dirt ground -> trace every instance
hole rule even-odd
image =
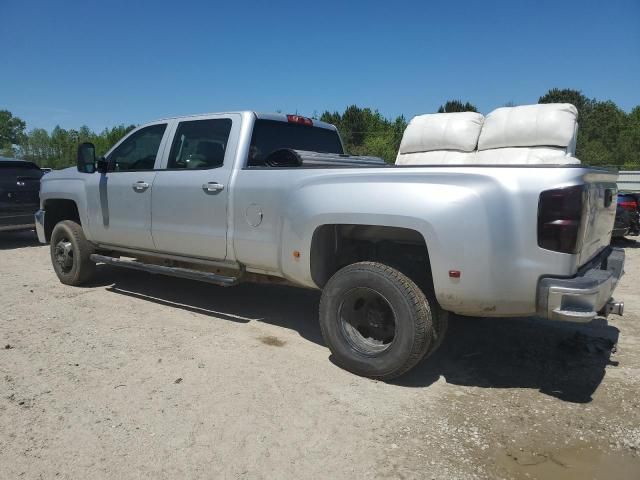
[[[322,341],[317,321],[318,293],[277,286],[245,285],[229,289],[101,266],[98,281],[88,289],[60,285],[51,268],[47,248],[37,244],[31,232],[0,234],[0,478],[155,478],[279,478],[387,478],[640,479],[640,243],[626,241],[627,271],[615,296],[625,301],[626,315],[581,326],[528,319],[454,319],[446,342],[435,356],[392,384],[357,377],[334,366]]]

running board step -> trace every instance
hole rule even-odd
[[[176,277],[202,281],[221,286],[233,286],[241,282],[241,277],[230,277],[208,272],[183,268],[163,266],[152,264],[147,264],[132,260],[124,260],[108,256],[96,254],[90,254],[90,260],[96,263],[104,263],[109,265],[143,271],[153,274],[161,274]]]

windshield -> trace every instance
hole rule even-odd
[[[328,153],[344,154],[338,133],[334,130],[279,121],[269,120],[256,120],[252,136],[248,162],[248,166],[264,166],[265,159],[273,152],[282,148]]]

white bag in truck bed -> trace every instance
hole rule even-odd
[[[474,162],[478,164],[511,165],[535,165],[546,164],[550,165],[569,164],[580,164],[579,159],[566,154],[565,148],[558,148],[535,146],[537,147],[522,147],[500,148],[485,150],[480,150],[476,152]]]
[[[498,108],[487,115],[478,140],[478,150],[483,150],[512,147],[535,147],[539,146],[552,147],[562,147],[571,153],[575,153],[575,140],[577,132],[577,108],[571,104],[537,104],[512,107]]]
[[[580,162],[577,158],[567,155],[563,148],[537,147],[511,147],[469,152],[463,152],[451,150],[442,150],[411,153],[398,155],[396,165],[474,165],[534,165],[547,164],[551,165],[566,164],[579,164]]]
[[[473,112],[459,112],[455,113],[430,114],[417,116],[412,119],[404,132],[399,151],[405,153],[425,152],[439,150],[455,150],[469,152],[476,149],[484,118],[481,114]]]
[[[434,151],[418,152],[412,153],[398,154],[396,161],[396,165],[459,165],[476,163],[476,151],[466,152],[455,150],[436,150]]]
[[[483,165],[579,164],[580,160],[574,157],[577,131],[577,110],[572,104],[537,104],[523,106],[498,108],[484,117],[478,113],[470,112],[421,115],[413,118],[404,133],[396,160],[396,165]],[[477,147],[470,148],[477,141]]]

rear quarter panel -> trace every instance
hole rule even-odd
[[[234,254],[237,260],[260,271],[280,275],[304,286],[315,287],[310,270],[310,248],[314,231],[322,225],[343,223],[394,226],[416,230],[424,237],[430,256],[436,297],[443,308],[462,314],[492,316],[526,315],[535,314],[537,281],[542,275],[569,276],[575,274],[579,260],[577,256],[544,250],[537,246],[537,210],[539,193],[543,190],[583,183],[587,170],[582,168],[529,167],[525,168],[503,167],[393,167],[387,168],[331,169],[276,169],[242,170],[238,174],[234,188]],[[246,221],[246,212],[260,209],[263,215],[261,224],[255,228]],[[461,270],[460,279],[449,278],[448,270]],[[294,251],[302,252],[299,258],[294,256]]]

